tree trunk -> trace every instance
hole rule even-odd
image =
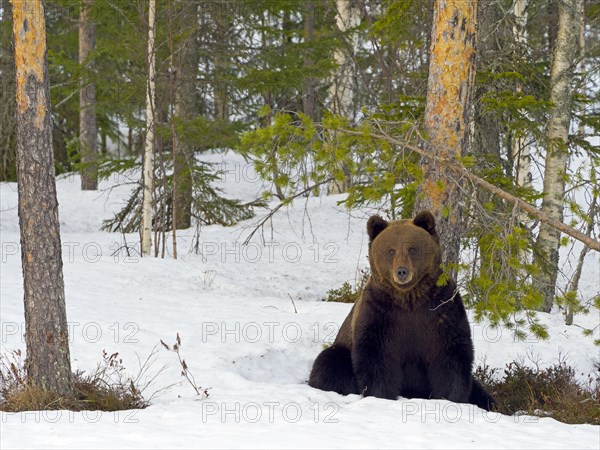
[[[473,109],[474,115],[472,126],[473,126],[472,141],[472,152],[476,158],[476,163],[481,167],[491,164],[500,163],[502,159],[501,152],[501,135],[502,125],[497,114],[486,111],[485,104],[482,100],[490,91],[488,83],[478,83],[474,95]],[[498,31],[498,26],[504,19],[504,14],[499,4],[495,2],[480,2],[478,6],[478,21],[477,66],[478,70],[495,74],[498,56],[506,44],[505,36]]]
[[[548,49],[547,47],[548,53],[552,53],[552,52],[555,47],[558,34],[559,7],[559,3],[563,0],[547,0],[546,8],[547,16],[547,27]]]
[[[12,19],[12,8],[10,3],[6,2],[3,4],[4,9],[0,23],[0,122],[2,125],[0,128],[0,181],[14,181],[16,173],[15,114],[15,94],[14,75],[15,71],[13,54]]]
[[[96,111],[96,87],[95,82],[89,82],[87,78],[94,77],[95,63],[90,53],[95,50],[95,24],[91,21],[92,17],[93,0],[81,0],[79,28],[79,63],[82,69],[80,95],[80,109],[79,116],[80,138],[79,136],[81,160],[83,167],[81,171],[81,190],[97,190],[98,181],[97,174],[97,134]]]
[[[525,135],[518,133],[514,133],[512,141],[512,150],[511,148],[514,170],[515,180],[518,186],[525,187],[531,187],[532,176],[531,171],[531,160],[530,149]],[[527,50],[527,46],[528,36],[526,27],[528,19],[527,9],[529,0],[515,0],[513,6],[513,10],[515,18],[515,24],[513,27],[513,33],[516,45],[520,54],[525,55]],[[521,81],[517,81],[516,86],[517,92],[521,92],[523,88]],[[522,216],[520,221],[525,221],[526,217]]]
[[[335,113],[354,121],[353,112],[354,91],[356,87],[355,71],[353,57],[358,44],[355,32],[353,37],[348,43],[344,44],[334,52],[334,58],[338,67],[333,77],[329,90],[329,94],[331,105],[331,110]],[[345,34],[351,29],[357,27],[360,22],[360,18],[359,11],[351,1],[345,0],[336,0],[337,9],[336,22],[340,33]],[[332,180],[328,185],[328,194],[338,194],[346,191],[351,184],[351,179],[348,168],[345,165],[341,165],[341,169],[346,175],[342,181],[338,180]]]
[[[331,110],[336,113],[345,117],[351,118],[353,114],[353,103],[356,81],[353,57],[358,44],[356,34],[349,42],[345,42],[334,53],[334,59],[337,65],[337,69],[331,81],[331,85],[329,89],[329,95],[332,106]],[[360,18],[359,11],[350,0],[336,0],[337,7],[336,22],[339,32],[343,35],[360,24]]]
[[[306,52],[303,63],[305,68],[308,70],[308,75],[305,75],[303,90],[303,110],[304,114],[316,121],[316,101],[315,80],[310,74],[310,72],[314,63],[313,59],[312,52],[308,47],[309,43],[314,40],[315,22],[315,3],[311,0],[306,0],[304,7],[303,27],[304,31],[304,41],[307,45],[305,50]]]
[[[175,99],[175,116],[184,122],[193,119],[198,108],[197,99],[196,78],[198,67],[197,23],[198,7],[195,2],[184,2],[181,4],[182,10],[181,16],[186,30],[190,30],[188,39],[180,44],[176,65],[177,81]],[[191,212],[193,188],[194,142],[190,142],[189,138],[183,136],[177,138],[177,153],[174,159],[174,170],[177,180],[174,190],[175,206],[175,219],[178,229],[190,228],[191,224]],[[218,8],[224,7],[227,5],[214,5]],[[222,120],[227,115],[222,111],[223,115]]]
[[[32,385],[66,396],[72,392],[73,384],[70,361],[58,213],[52,145],[51,118],[49,96],[44,3],[37,0],[20,0],[13,2],[13,28],[15,44],[17,117],[17,129],[18,205],[24,285],[25,335],[27,353],[26,368],[28,382]]]
[[[106,156],[108,153],[108,145],[107,138],[108,138],[107,134],[105,130],[101,128],[100,132],[101,140],[101,144],[100,148],[101,152],[101,155]]]
[[[143,168],[143,195],[141,237],[141,251],[142,255],[149,255],[151,251],[152,241],[152,207],[154,176],[154,132],[155,122],[154,118],[155,78],[155,24],[156,0],[149,0],[149,20],[147,56],[148,60],[148,73],[146,99],[146,131],[145,146]]]
[[[466,0],[458,2],[447,0],[437,0],[435,4],[426,106],[424,124],[428,137],[427,145],[428,151],[436,157],[452,161],[462,155],[468,143],[468,123],[475,73],[476,17],[477,7],[477,0]],[[464,206],[463,195],[458,180],[448,168],[423,158],[422,162],[424,177],[424,181],[418,188],[415,203],[416,210],[429,209],[436,217],[444,255],[443,262],[447,264],[455,264],[459,262],[460,239],[462,235],[462,210]],[[451,274],[456,272],[450,267]]]
[[[579,13],[579,51],[580,65],[579,69],[580,77],[580,94],[585,96],[585,47],[585,1],[580,1],[579,5],[582,9]],[[589,251],[589,247],[584,246],[580,253],[576,269],[567,290],[576,292],[578,289],[584,263],[586,256]],[[596,189],[592,193],[592,199],[588,214],[590,219],[586,226],[585,234],[591,237],[596,221],[598,196]],[[574,310],[572,306],[567,306],[565,316],[565,325],[573,325]],[[579,139],[585,139],[585,126],[581,120],[578,127]],[[583,104],[580,109],[580,114],[585,116],[585,108]],[[591,168],[594,173],[596,168],[592,158]]]
[[[590,249],[588,246],[584,246],[580,252],[576,268],[568,287],[566,291],[573,292],[577,292],[586,256]],[[585,230],[585,234],[591,238],[594,227],[596,223],[595,219],[598,213],[598,196],[594,193],[588,214],[590,219],[586,224]],[[568,306],[566,310],[565,319],[565,325],[572,325],[574,312],[572,307]],[[593,164],[591,168],[594,168]]]
[[[134,147],[133,142],[133,131],[132,126],[128,124],[127,144],[127,154],[132,156]]]
[[[473,112],[473,118],[470,127],[470,153],[475,159],[474,169],[484,173],[492,167],[502,166],[505,158],[502,154],[502,125],[500,115],[487,109],[485,99],[495,87],[487,82],[477,82],[475,88],[472,108]],[[477,21],[478,32],[476,61],[477,71],[484,74],[484,79],[493,77],[497,73],[498,56],[507,45],[506,34],[501,32],[499,25],[505,20],[505,15],[499,3],[495,2],[479,2],[478,6]],[[478,210],[483,203],[489,201],[489,193],[484,189],[468,189],[470,195],[469,214],[484,229],[490,224],[488,216],[479,214]],[[496,262],[494,256],[481,254],[478,270],[482,273],[492,269]],[[481,246],[481,239],[485,239],[485,234],[477,237]],[[496,203],[499,207],[502,201],[498,199]]]
[[[550,100],[553,106],[550,115],[547,131],[547,152],[545,164],[543,189],[544,195],[541,210],[550,217],[559,221],[563,221],[563,215],[565,188],[565,176],[568,159],[567,143],[572,111],[572,83],[574,79],[574,70],[577,56],[580,20],[578,16],[580,9],[579,2],[584,0],[561,0],[559,4],[559,25],[552,59]],[[542,270],[537,283],[545,299],[539,310],[550,313],[554,299],[558,272],[560,237],[559,231],[545,224],[541,224],[537,242],[539,253],[536,257],[536,265]]]
[[[215,36],[216,50],[214,61],[214,115],[215,119],[227,122],[229,120],[228,103],[228,93],[226,77],[227,73],[229,45],[229,35],[232,24],[228,11],[229,6],[227,2],[216,2],[212,5],[213,17],[217,32]]]

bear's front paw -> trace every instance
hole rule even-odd
[[[372,383],[361,383],[358,385],[360,394],[366,397],[370,396],[387,399],[394,400],[398,397],[398,394],[386,388],[384,383],[370,382]]]
[[[464,403],[468,402],[471,389],[470,377],[457,374],[449,374],[444,384],[440,383],[433,387],[432,398],[440,398],[459,403]]]

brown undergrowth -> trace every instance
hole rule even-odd
[[[589,424],[600,425],[600,364],[596,364],[596,371],[592,374],[588,374],[585,382],[578,379],[576,370],[567,364],[564,360],[559,358],[559,362],[549,367],[543,369],[537,364],[530,366],[523,363],[514,361],[506,365],[501,376],[499,378],[500,369],[491,368],[487,365],[476,367],[475,376],[494,397],[497,403],[495,411],[508,415],[525,414],[542,417],[551,417],[564,423],[575,424],[585,423]]]
[[[155,348],[145,361],[140,361],[139,373],[134,377],[128,376],[118,353],[109,354],[103,350],[102,361],[95,370],[89,373],[78,371],[73,374],[73,393],[68,396],[62,396],[45,390],[28,382],[24,361],[20,350],[13,351],[10,355],[0,355],[0,410],[10,412],[41,410],[70,410],[74,411],[91,410],[114,411],[145,408],[150,405],[150,401],[156,392],[151,395],[147,395],[147,390],[162,370],[152,376],[148,373],[157,353]]]

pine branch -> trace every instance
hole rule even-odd
[[[513,204],[522,211],[526,212],[535,218],[564,233],[581,242],[591,249],[600,252],[600,241],[596,240],[574,228],[550,217],[534,206],[473,174],[465,167],[454,160],[436,157],[431,154],[426,150],[394,138],[384,134],[378,134],[370,133],[369,137],[386,141],[395,145],[400,145],[425,157],[430,159],[438,164],[443,164],[457,174],[467,177],[472,183],[505,200]],[[336,129],[336,131],[350,135],[363,136],[364,132],[344,129]]]

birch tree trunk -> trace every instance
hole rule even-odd
[[[13,5],[13,29],[15,45],[17,129],[16,133],[18,188],[18,207],[21,241],[21,252],[24,283],[25,336],[27,355],[26,364],[27,380],[31,385],[66,396],[72,392],[73,384],[70,361],[58,213],[52,145],[51,117],[49,95],[44,3],[37,0],[14,0]]]
[[[531,160],[530,149],[526,141],[526,136],[517,133],[513,136],[512,145],[512,153],[514,168],[515,179],[518,186],[525,187],[530,187],[532,179],[531,168]],[[528,39],[528,36],[526,28],[528,19],[527,9],[529,0],[515,0],[513,6],[513,11],[515,18],[515,23],[513,27],[513,33],[517,47],[519,51],[525,53]],[[516,87],[517,92],[521,92],[523,88],[522,83],[518,81]],[[522,215],[520,220],[526,220],[526,216]]]
[[[434,9],[430,62],[424,126],[429,138],[426,144],[429,152],[436,157],[452,161],[462,155],[468,144],[470,105],[474,86],[477,0],[454,1],[450,0],[437,0]],[[459,262],[460,239],[462,235],[462,210],[469,199],[463,198],[459,181],[448,167],[423,158],[422,164],[425,181],[418,187],[414,210],[429,209],[436,217],[441,244],[444,252],[443,264],[455,264]],[[454,269],[450,268],[450,272],[455,273]]]
[[[550,99],[553,104],[547,130],[547,152],[545,164],[543,190],[544,194],[541,211],[550,217],[562,222],[563,218],[565,187],[565,176],[568,159],[567,143],[572,111],[572,85],[577,56],[580,20],[578,14],[581,9],[579,3],[584,0],[559,0],[559,25],[553,53],[551,72],[551,88]],[[545,299],[539,310],[549,312],[553,304],[558,273],[560,234],[558,230],[543,223],[541,224],[537,242],[539,253],[536,258],[536,264],[542,270],[538,279],[539,287]]]
[[[147,57],[148,59],[148,73],[146,103],[146,132],[143,171],[143,195],[141,237],[141,251],[142,255],[149,255],[151,251],[152,241],[152,207],[154,176],[154,134],[155,122],[154,117],[155,79],[155,24],[156,0],[149,0],[149,19]]]
[[[334,52],[334,59],[338,67],[333,77],[329,90],[329,96],[331,104],[331,110],[335,113],[347,118],[353,120],[353,109],[354,91],[356,84],[353,60],[354,52],[358,45],[356,35],[345,45],[343,45]],[[352,1],[346,0],[337,0],[336,3],[337,8],[336,23],[340,33],[345,34],[350,30],[358,26],[360,22],[359,10],[355,6]],[[332,180],[328,185],[328,194],[338,194],[346,191],[351,183],[349,172],[346,167],[340,167],[346,174],[344,181]]]
[[[332,104],[331,109],[336,113],[349,118],[353,115],[353,104],[355,84],[355,72],[353,69],[353,55],[357,46],[356,37],[353,37],[334,52],[334,59],[338,67],[333,77],[329,90],[329,94]],[[360,19],[359,10],[353,5],[352,1],[344,0],[336,0],[337,7],[336,22],[339,32],[345,35],[348,31],[356,27],[360,24]]]
[[[81,190],[97,190],[97,134],[96,111],[96,86],[94,82],[88,82],[87,78],[93,74],[95,67],[94,58],[89,54],[95,50],[95,24],[91,21],[93,0],[81,0],[80,9],[79,32],[79,63],[82,69],[82,73],[80,93],[79,132],[81,162],[85,165],[81,171]]]
[[[546,0],[547,28],[547,33],[548,52],[551,53],[555,47],[556,42],[558,34],[559,8],[559,3],[563,0]]]

